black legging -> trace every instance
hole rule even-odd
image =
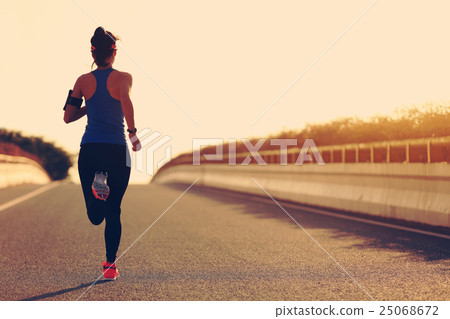
[[[114,262],[116,258],[116,254],[120,243],[122,228],[120,219],[121,209],[121,202],[129,182],[130,172],[130,168],[127,164],[128,151],[127,147],[123,145],[102,143],[87,143],[81,145],[78,162],[78,168],[86,205],[88,217],[92,224],[97,225],[101,224],[104,219],[106,220],[105,233],[106,257],[108,262]],[[92,184],[96,171],[105,172],[108,174],[107,182],[110,189],[110,193],[106,202],[95,198],[92,192]]]

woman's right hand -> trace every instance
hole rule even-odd
[[[129,137],[132,144],[132,150],[136,152],[137,151],[141,150],[142,147],[139,139],[136,134],[129,133]]]

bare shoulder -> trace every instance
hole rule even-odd
[[[77,78],[77,79],[73,88],[73,91],[72,96],[75,97],[80,97],[85,96],[86,98],[86,89],[88,86],[89,77],[89,73],[85,74],[83,74]]]
[[[131,85],[132,81],[132,75],[129,73],[121,71],[116,70],[117,72],[117,77],[118,77],[120,82],[124,84],[128,84]]]
[[[77,80],[77,82],[81,82],[81,83],[85,81],[91,77],[92,77],[92,74],[90,73],[86,73],[81,75],[80,75]]]
[[[80,86],[80,88],[84,87],[90,82],[88,81],[92,81],[92,74],[90,73],[86,73],[81,75],[77,78],[75,86]]]

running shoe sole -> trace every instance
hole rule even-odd
[[[95,175],[94,180],[91,187],[94,197],[100,200],[106,201],[108,197],[110,192],[110,188],[107,184],[107,174],[108,173],[104,174],[101,172],[96,172]]]

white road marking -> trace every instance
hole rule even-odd
[[[396,229],[426,235],[447,239],[450,239],[450,235],[447,235],[435,232],[422,230],[420,229],[393,224],[362,218],[331,212],[323,209],[309,207],[298,204],[283,203],[284,206],[303,210],[324,215],[335,217],[343,219],[351,220],[374,225]]]
[[[54,182],[47,184],[29,193],[21,196],[5,203],[1,205],[0,206],[0,212],[10,208],[21,203],[25,201],[41,194],[61,184],[60,182]]]
[[[292,203],[281,200],[284,207],[289,207],[294,209],[306,211],[312,213],[316,213],[337,218],[356,221],[358,222],[380,226],[395,229],[426,235],[450,240],[450,235],[446,235],[446,234],[423,230],[415,228],[404,226],[368,219],[361,217],[357,217],[334,212],[324,209],[320,208],[305,206],[300,203]],[[243,199],[250,199],[246,196],[250,195],[251,199],[263,203],[269,203],[273,206],[273,202],[269,199],[261,197],[255,194],[239,194],[236,192],[234,192],[229,195]],[[218,191],[213,189],[208,188],[208,190],[213,191]]]

